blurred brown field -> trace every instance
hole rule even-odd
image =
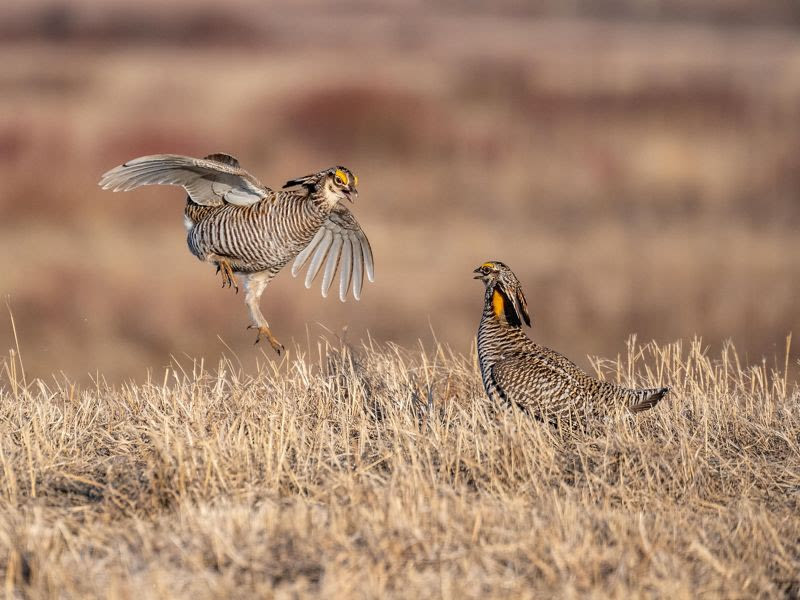
[[[360,196],[354,211],[374,245],[377,278],[358,303],[326,299],[283,272],[265,293],[262,306],[279,339],[305,341],[330,331],[354,341],[367,336],[408,346],[437,339],[466,354],[474,336],[483,295],[470,270],[486,259],[505,260],[525,285],[534,318],[533,336],[587,366],[586,354],[615,356],[629,334],[665,342],[698,334],[713,347],[730,337],[751,361],[783,359],[785,336],[800,324],[800,190],[800,9],[788,2],[680,2],[571,4],[503,2],[491,10],[448,3],[300,4],[104,3],[85,0],[73,3],[13,2],[0,8],[0,118],[0,292],[9,302],[26,368],[32,376],[61,371],[80,381],[99,371],[110,380],[139,378],[181,356],[217,358],[235,353],[247,367],[257,359],[242,297],[219,288],[219,279],[186,250],[182,221],[183,193],[173,188],[148,188],[125,194],[104,193],[95,184],[104,171],[137,155],[165,152],[197,155],[226,150],[270,186],[333,164],[345,164],[360,176]],[[15,346],[10,318],[2,317],[0,344]]]

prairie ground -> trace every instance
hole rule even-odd
[[[7,597],[217,598],[222,597],[541,597],[798,598],[800,586],[800,391],[786,373],[787,365],[744,364],[731,345],[714,357],[698,341],[641,347],[632,340],[619,360],[595,362],[599,376],[628,385],[671,384],[673,393],[655,409],[634,420],[622,411],[576,432],[557,431],[524,417],[519,411],[495,410],[486,403],[473,359],[440,346],[429,352],[371,343],[352,348],[320,342],[293,351],[279,364],[269,361],[247,375],[234,359],[212,365],[183,360],[143,383],[74,385],[59,375],[46,381],[27,379],[17,354],[7,357],[0,380],[0,577]]]

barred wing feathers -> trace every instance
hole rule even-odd
[[[513,399],[518,404],[540,415],[549,417],[568,410],[570,406],[579,406],[589,400],[571,364],[564,364],[557,358],[545,355],[519,355],[500,360],[491,367],[491,376],[495,384],[504,395]]]
[[[164,154],[145,156],[133,159],[105,173],[98,184],[103,188],[118,191],[128,191],[143,185],[175,185],[183,187],[195,203],[207,206],[217,206],[225,203],[246,206],[257,202],[269,194],[270,190],[257,179],[241,167],[234,157],[220,153],[210,155],[203,159],[171,154]]]
[[[374,265],[372,252],[368,239],[353,215],[342,203],[338,203],[310,242],[297,256],[292,266],[292,275],[296,276],[308,262],[308,266],[304,285],[309,288],[321,269],[323,274],[321,289],[323,297],[326,297],[338,270],[339,276],[339,298],[343,303],[346,299],[348,289],[352,287],[353,297],[359,301],[365,273],[370,282],[374,282]]]

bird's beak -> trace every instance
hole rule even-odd
[[[345,194],[348,200],[353,204],[354,200],[358,197],[358,192],[355,188],[351,187],[349,188],[348,188]]]
[[[482,279],[484,276],[482,272],[481,271],[480,266],[472,272],[478,274],[474,276],[473,279]]]

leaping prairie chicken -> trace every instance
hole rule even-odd
[[[237,158],[217,152],[202,159],[168,154],[145,156],[131,160],[105,173],[99,183],[102,188],[126,192],[142,185],[157,184],[182,186],[188,194],[184,215],[189,250],[200,260],[214,264],[222,277],[222,285],[239,289],[234,275],[242,276],[246,289],[245,299],[253,321],[249,327],[258,330],[256,342],[264,335],[279,355],[284,347],[276,340],[259,308],[259,300],[267,285],[288,262],[294,259],[291,272],[294,277],[310,259],[305,281],[307,289],[324,265],[321,294],[325,297],[339,269],[339,298],[344,301],[350,287],[355,299],[359,300],[365,272],[370,282],[374,280],[373,258],[369,242],[355,218],[341,200],[352,202],[357,195],[357,177],[344,167],[334,167],[287,182],[283,187],[291,189],[274,192],[241,167]]]
[[[477,336],[478,359],[485,390],[491,400],[519,406],[539,419],[553,423],[563,422],[578,424],[593,416],[601,416],[612,411],[615,406],[624,405],[635,414],[653,407],[668,393],[669,387],[646,389],[629,389],[592,378],[560,353],[537,344],[527,337],[522,328],[522,323],[531,324],[526,301],[519,281],[510,268],[500,261],[489,261],[475,269],[475,279],[481,279],[485,285],[485,301]]]

